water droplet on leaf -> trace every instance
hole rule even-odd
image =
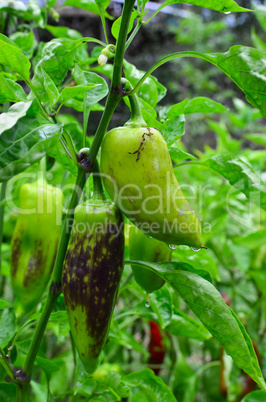
[[[149,308],[150,306],[149,295],[147,292],[145,307]]]
[[[173,244],[170,244],[169,247],[171,250],[174,250],[178,248],[178,246]]]
[[[195,252],[197,252],[201,250],[201,248],[197,248],[191,247],[191,250]]]

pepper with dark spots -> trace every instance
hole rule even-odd
[[[25,184],[21,187],[19,197],[19,212],[11,244],[11,282],[17,302],[18,313],[26,313],[33,309],[40,300],[49,280],[56,256],[60,234],[63,202],[61,190],[53,187],[42,182],[36,182],[29,184]]]
[[[100,355],[108,336],[110,323],[116,299],[123,268],[124,240],[122,216],[115,206],[108,201],[99,199],[83,203],[76,208],[72,236],[65,259],[63,274],[63,289],[66,309],[73,338],[82,363],[89,374],[93,374],[98,365]],[[78,230],[81,222],[83,231]]]

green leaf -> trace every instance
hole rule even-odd
[[[253,347],[252,341],[248,335],[243,324],[241,322],[233,310],[229,307],[231,313],[235,319],[242,333],[244,339],[248,348],[252,365],[254,369],[256,376],[259,381],[257,381],[260,386],[265,390],[266,390],[266,385],[262,374],[259,365],[257,356],[255,351]]]
[[[196,394],[199,376],[195,371],[191,369],[181,351],[179,351],[176,363],[174,369],[173,375],[171,383],[171,388],[175,396],[181,398],[182,402],[188,402],[196,400]]]
[[[145,301],[142,302],[136,305],[132,308],[125,311],[123,311],[116,316],[114,317],[114,321],[119,320],[124,317],[132,315],[134,318],[135,319],[140,316],[141,317],[157,322],[158,322],[158,318],[156,314],[153,312],[152,308],[147,308],[145,305]]]
[[[0,329],[1,327],[0,336],[0,344],[1,348],[5,348],[9,343],[11,339],[12,339],[16,332],[16,318],[13,309],[9,308],[3,311],[1,316],[0,323]]]
[[[11,106],[7,112],[0,115],[0,135],[5,131],[11,128],[16,124],[18,120],[25,116],[32,103],[30,100],[30,102],[23,103],[25,102],[20,102],[16,104]]]
[[[193,57],[205,60],[211,63],[217,67],[227,75],[245,94],[248,102],[250,103],[261,112],[262,116],[266,117],[266,55],[258,50],[253,48],[241,46],[234,46],[224,53],[205,54],[198,52],[178,52],[162,58],[142,76],[138,83],[137,89],[145,83],[147,78],[155,69],[167,62],[176,58],[185,57]]]
[[[249,140],[261,145],[265,147],[266,147],[266,134],[247,134],[246,133],[245,138],[249,139]]]
[[[235,259],[237,266],[243,273],[247,272],[250,266],[251,262],[251,251],[245,247],[240,246],[235,244],[231,241],[228,241],[228,247],[232,253],[232,257]]]
[[[224,106],[219,103],[212,100],[206,97],[197,97],[190,100],[186,99],[181,102],[170,107],[167,113],[168,119],[173,118],[178,115],[185,114],[183,115],[194,113],[221,113],[227,110]]]
[[[202,324],[187,315],[181,311],[175,310],[174,315],[171,314],[171,320],[169,324],[163,327],[165,329],[175,335],[188,337],[192,339],[203,340],[209,339],[211,336],[210,334]],[[154,306],[151,302],[151,308],[147,308],[144,304],[144,302],[142,302],[132,308],[122,312],[117,315],[114,319],[114,321],[123,319],[128,316],[133,316],[136,320],[139,316],[156,322],[159,324],[159,319],[158,314],[152,311]],[[151,293],[150,296],[150,301],[152,295],[158,291]],[[164,312],[164,316],[168,321],[169,313],[167,318]]]
[[[58,311],[52,312],[49,318],[50,321],[54,320],[55,321],[64,321],[68,320],[67,314],[65,310],[61,310],[63,311]]]
[[[255,15],[261,26],[265,33],[266,31],[266,6],[261,4],[255,4],[253,1],[252,6],[255,12]]]
[[[210,9],[224,13],[233,12],[242,12],[251,11],[251,10],[238,6],[236,2],[232,0],[222,0],[224,1],[216,0],[192,0],[190,1],[182,1],[182,3],[189,4],[201,7]],[[173,4],[180,3],[180,1],[174,0],[166,0],[156,11],[149,19],[147,22],[148,22],[160,11],[165,7]]]
[[[139,261],[131,260],[126,260],[125,263],[132,264],[134,264],[142,266],[147,266],[145,267],[152,270],[155,269],[159,269],[159,267],[162,272],[167,269],[167,272],[175,272],[176,270],[180,270],[188,272],[194,273],[201,276],[204,279],[211,283],[212,283],[212,279],[209,273],[205,270],[200,269],[196,269],[191,265],[186,263],[173,261],[167,261],[156,263]]]
[[[71,29],[67,27],[61,26],[56,26],[46,25],[45,28],[47,30],[55,37],[59,38],[63,37],[71,39],[78,39],[82,38],[82,35],[77,30]]]
[[[124,384],[121,376],[118,372],[112,371],[112,366],[110,363],[109,374],[105,375],[101,379],[96,386],[94,390],[94,394],[98,396],[93,397],[88,400],[93,401],[102,401],[106,402],[108,400],[109,402],[114,401],[112,402],[122,401],[129,396],[129,387]],[[99,370],[100,374],[101,372],[102,365]],[[101,394],[104,397],[101,399]],[[108,367],[106,364],[104,366]],[[116,368],[114,364],[114,368]],[[100,397],[98,400],[99,395]],[[103,369],[104,372],[104,367]]]
[[[84,100],[83,109],[83,122],[84,120],[83,130],[84,136],[87,131],[88,120],[90,112],[95,105],[108,94],[108,86],[105,80],[96,73],[88,72],[81,70],[79,66],[76,63],[73,73],[74,78],[77,84],[82,85],[94,85],[94,88],[87,93],[83,94],[83,102]]]
[[[241,402],[265,402],[266,396],[266,392],[262,391],[255,391],[248,394],[242,399],[241,398]]]
[[[16,400],[16,396],[17,392],[16,393],[16,388],[15,384],[5,383],[0,383],[0,400],[7,402],[13,402]]]
[[[46,25],[45,28],[56,38],[68,38],[74,40],[79,40],[83,38],[83,36],[77,31],[76,30],[61,26],[54,26]],[[76,60],[81,62],[83,65],[90,61],[89,57],[86,44],[85,42],[79,46],[78,47],[75,58]]]
[[[35,73],[33,78],[32,83],[34,90],[43,102],[48,101],[48,95],[46,92],[44,84],[44,77],[42,71],[45,71],[53,81],[56,86],[60,85],[65,77],[71,65],[73,64],[79,41],[83,41],[81,39],[77,40],[72,40],[65,38],[61,38],[59,39],[55,39],[45,45],[42,52],[42,58],[37,65],[35,69]]]
[[[64,126],[64,130],[71,134],[72,141],[73,141],[75,146],[78,150],[82,148],[82,129],[81,125],[77,119],[73,116],[60,114],[58,116],[58,122],[61,122]],[[51,156],[64,167],[64,169],[69,171],[75,176],[77,176],[77,167],[74,162],[66,153],[61,143],[62,142],[57,142],[53,147],[49,148],[48,153]]]
[[[30,32],[16,32],[10,35],[10,39],[20,48],[28,59],[31,59],[33,55],[34,51],[38,44],[32,31],[28,31]]]
[[[234,81],[237,86],[245,93],[248,102],[256,108],[260,110],[261,114],[266,118],[266,54],[261,53],[259,50],[242,46],[232,46],[227,53],[214,56],[215,64],[219,68]]]
[[[251,36],[252,41],[254,46],[255,47],[260,51],[264,53],[266,53],[266,43],[257,35],[254,27],[252,27]]]
[[[56,362],[37,356],[35,362],[35,364],[42,368],[42,369],[46,374],[49,379],[53,373],[59,370],[60,370],[60,366],[64,363]]]
[[[124,383],[129,386],[139,389],[142,397],[146,397],[145,401],[160,402],[176,402],[176,399],[169,388],[160,377],[156,376],[152,370],[148,369],[142,369],[144,370],[136,371],[127,375],[123,378]]]
[[[104,9],[106,9],[109,5],[111,0],[95,0],[96,4]]]
[[[173,259],[177,260],[180,262],[192,264],[192,266],[196,266],[199,269],[209,272],[212,278],[216,280],[220,280],[220,276],[218,270],[217,265],[214,260],[213,256],[210,252],[210,250],[203,250],[196,252],[185,246],[179,246],[173,253]]]
[[[94,84],[96,86],[89,92],[84,94],[83,97],[84,104],[83,105],[83,138],[86,137],[88,121],[90,112],[95,105],[108,94],[108,86],[105,80],[96,73],[82,71],[77,64],[73,71],[73,75],[77,84],[84,85],[90,85]]]
[[[247,198],[251,200],[256,205],[266,210],[266,187],[262,181],[257,175],[253,169],[251,165],[239,158],[227,153],[224,154],[216,155],[204,162],[202,162],[203,165],[208,166],[220,174],[228,180],[230,184],[240,191],[245,194]]]
[[[5,77],[4,75],[0,73],[0,103],[13,102],[18,102],[20,101],[27,102],[27,98],[26,95],[21,86],[14,81]]]
[[[205,327],[201,325],[198,321],[190,317],[181,311],[176,310],[169,325],[165,328],[167,332],[169,332],[174,335],[179,336],[184,336],[189,338],[198,340],[203,341],[211,338],[211,334],[207,331]]]
[[[188,153],[183,151],[180,149],[176,147],[170,147],[169,150],[170,156],[172,160],[177,161],[187,159],[197,159],[196,157]]]
[[[258,288],[265,297],[266,295],[266,271],[264,270],[251,270],[250,269],[249,274],[254,280]]]
[[[170,119],[165,122],[162,127],[162,133],[168,145],[168,146],[172,145],[175,141],[182,137],[185,133],[185,119],[184,115],[180,115]]]
[[[83,9],[95,14],[100,15],[99,9],[95,1],[91,0],[66,0],[65,3],[62,4],[62,6],[71,6]],[[109,17],[111,17],[106,13],[104,14]]]
[[[156,313],[160,327],[164,329],[171,321],[172,317],[172,300],[171,295],[167,287],[162,287],[162,288],[150,294],[149,297],[150,304],[154,312]]]
[[[264,245],[265,243],[266,233],[266,229],[262,229],[253,233],[248,234],[247,236],[235,237],[234,240],[235,243],[249,249],[255,249]]]
[[[115,21],[112,25],[111,32],[114,38],[117,39],[118,37],[121,21],[121,17],[120,17],[115,20]],[[129,21],[128,34],[133,29],[133,25],[135,20],[137,17],[139,13],[137,11],[133,10],[131,14],[130,23]]]
[[[8,180],[17,174],[23,171],[30,166],[43,158],[49,148],[53,146],[59,139],[62,133],[62,126],[59,124],[54,124],[48,123],[40,125],[36,117],[25,116],[19,120],[16,125],[9,130],[4,132],[0,137],[0,182]]]
[[[138,92],[138,95],[146,102],[153,107],[157,105],[159,99],[157,85],[155,81],[150,77],[149,76],[141,86]],[[142,76],[143,76],[143,71],[137,69],[134,65],[129,63],[125,61],[124,63],[125,67],[125,75],[126,77],[134,87]]]
[[[149,355],[148,351],[146,350],[144,346],[135,339],[134,336],[124,330],[120,330],[119,328],[114,326],[115,327],[111,327],[108,337],[116,343],[121,345],[129,349],[132,349],[143,354],[144,356],[148,357]]]
[[[156,273],[164,279],[179,295],[187,304],[194,313],[201,321],[226,352],[226,353],[232,357],[236,365],[247,373],[262,389],[266,390],[266,385],[258,364],[256,355],[253,349],[251,341],[243,326],[225,303],[221,295],[215,287],[207,280],[196,274],[197,270],[192,267],[188,269],[188,264],[177,263],[173,262],[169,266],[169,262],[157,263],[134,261],[133,263],[146,268]]]
[[[73,98],[77,97],[86,93],[92,89],[94,89],[96,85],[92,84],[84,86],[83,85],[79,85],[72,87],[65,87],[61,92],[58,101],[61,105],[63,104],[70,99]]]
[[[53,107],[57,102],[59,97],[59,93],[57,88],[54,82],[46,72],[42,69],[41,70],[44,80],[43,82],[45,90],[48,96],[50,108],[52,109]]]
[[[4,35],[0,34],[0,46],[1,50],[0,55],[0,64],[7,66],[11,70],[15,72],[20,75],[25,81],[29,82],[29,72],[31,65],[27,57],[23,53],[21,49],[12,41]]]
[[[218,0],[194,0],[186,1],[187,0],[181,2],[184,3],[194,5],[201,7],[207,8],[218,11],[223,13],[234,12],[242,12],[251,11],[251,10],[239,6],[235,1],[231,0],[222,0],[224,1]],[[179,3],[179,1],[173,1],[173,3]]]
[[[93,38],[83,38],[74,40],[67,38],[56,38],[46,44],[42,51],[42,57],[35,68],[35,72],[32,83],[34,90],[43,102],[47,101],[48,97],[45,91],[42,70],[46,72],[54,82],[57,87],[62,83],[68,71],[73,64],[78,51],[81,45],[87,42],[94,42],[102,45],[102,42]]]
[[[47,390],[44,385],[39,382],[37,382],[33,380],[31,380],[31,384],[32,392],[33,395],[35,400],[42,401],[47,400]]]
[[[4,308],[10,304],[10,303],[4,300],[0,300],[0,310],[4,309]]]

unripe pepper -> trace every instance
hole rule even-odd
[[[142,231],[138,229],[134,226],[131,226],[129,230],[129,255],[131,260],[138,260],[154,262],[167,261],[171,259],[172,250],[164,243],[157,240],[149,237],[145,235]],[[142,268],[138,266],[131,264],[131,266],[134,278],[139,285],[148,293],[151,293],[156,290],[161,288],[165,282],[161,277],[150,271]]]
[[[63,195],[60,189],[53,187],[42,181],[38,181],[34,183],[22,185],[19,194],[19,211],[17,220],[11,243],[11,283],[16,297],[22,312],[26,313],[33,309],[39,301],[48,283],[55,259],[60,236],[63,202]]]
[[[100,354],[105,344],[108,335],[112,314],[116,300],[120,280],[123,268],[124,241],[123,222],[122,215],[116,207],[104,197],[99,181],[94,176],[94,198],[78,206],[75,211],[72,236],[65,259],[63,274],[63,287],[65,303],[72,335],[81,360],[87,372],[92,375],[98,366]]]
[[[138,227],[148,235],[168,244],[181,245],[187,245],[194,248],[201,248],[203,244],[200,225],[197,217],[185,198],[174,173],[167,145],[162,134],[157,129],[147,127],[141,116],[140,108],[137,100],[134,95],[129,97],[131,101],[131,118],[125,126],[113,129],[106,134],[102,142],[101,159],[101,169],[106,190],[110,197],[126,216]]]

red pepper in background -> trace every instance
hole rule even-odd
[[[155,322],[153,321],[149,321],[150,331],[150,336],[149,349],[150,357],[148,363],[149,366],[153,371],[157,376],[160,370],[159,364],[160,366],[163,362],[165,353],[163,342],[163,339],[159,325]],[[157,366],[159,367],[154,367]]]

